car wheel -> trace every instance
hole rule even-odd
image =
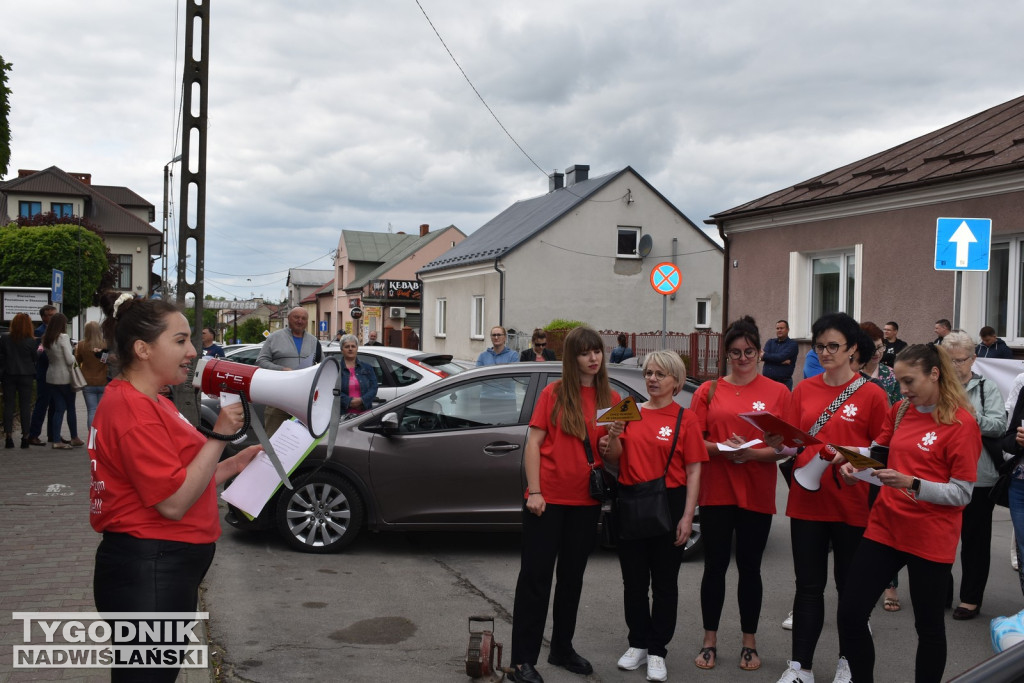
[[[684,546],[683,555],[683,561],[687,561],[691,559],[702,552],[704,543],[701,528],[699,507],[694,516],[691,534]]]
[[[327,553],[339,551],[353,542],[362,528],[365,516],[362,499],[355,487],[347,480],[334,472],[318,471],[309,476],[296,478],[294,490],[282,489],[276,509],[276,519],[278,530],[291,547],[302,552],[315,553]]]

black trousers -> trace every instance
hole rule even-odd
[[[947,655],[944,619],[944,600],[951,564],[933,562],[864,538],[859,545],[849,572],[849,581],[841,595],[838,612],[838,626],[841,650],[848,661],[855,683],[872,683],[875,654],[872,636],[868,628],[870,613],[892,576],[904,566],[908,568],[910,597],[914,611],[915,627],[918,636],[914,679],[916,683],[936,683],[941,682]],[[894,672],[888,672],[886,678],[895,678]],[[905,648],[906,642],[896,644]]]
[[[686,490],[685,486],[666,490],[674,527],[670,533],[651,538],[634,540],[618,540],[617,548],[623,580],[623,598],[625,618],[628,629],[628,642],[631,647],[647,650],[649,654],[663,657],[667,656],[667,645],[673,637],[676,624],[678,600],[678,577],[683,555],[683,546],[674,546],[675,529],[685,510]]]
[[[34,375],[4,375],[2,382],[2,387],[4,400],[3,419],[4,430],[6,434],[11,434],[13,430],[13,418],[16,406],[18,407],[22,438],[28,438],[31,426],[32,404],[32,388],[34,380]]]
[[[214,558],[215,545],[136,538],[127,534],[106,532],[97,550],[94,577],[94,599],[98,612],[196,612],[199,586]],[[174,682],[180,670],[176,668],[111,668],[111,682]]]
[[[543,514],[539,517],[527,511],[524,503],[523,510],[521,564],[514,601],[510,664],[537,664],[542,642],[553,578],[557,578],[553,604],[552,652],[565,653],[572,649],[584,574],[589,557],[595,546],[600,506],[547,505]]]
[[[726,506],[701,506],[701,528],[704,540],[704,569],[700,590],[703,628],[708,631],[718,630],[725,599],[726,577],[732,553],[732,544],[735,536],[736,562],[738,573],[737,595],[742,633],[753,634],[757,632],[762,603],[763,589],[761,574],[761,562],[770,532],[773,515],[746,510],[734,505]]]
[[[864,528],[851,526],[841,522],[811,521],[791,518],[791,539],[796,588],[793,605],[792,660],[800,663],[803,669],[813,669],[813,657],[824,623],[824,592],[828,576],[829,545],[832,549],[834,581],[838,595],[842,599],[854,554],[862,538]],[[887,575],[885,585],[896,574],[895,570]]]
[[[962,512],[961,552],[962,578],[959,594],[960,602],[981,606],[990,569],[992,526],[994,502],[989,498],[991,487],[975,487],[970,501]],[[983,452],[982,457],[988,457]]]

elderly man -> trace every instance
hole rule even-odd
[[[370,331],[368,336],[368,340],[365,346],[382,346],[381,342],[378,341],[378,333],[375,331]]]
[[[288,371],[308,368],[322,361],[322,349],[319,341],[307,331],[308,312],[302,307],[294,307],[287,315],[287,328],[279,330],[269,335],[264,343],[257,360],[257,366],[262,369]],[[268,436],[272,435],[280,425],[290,416],[282,410],[268,406],[264,415],[265,428]]]

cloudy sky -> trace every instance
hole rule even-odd
[[[1024,93],[1021,40],[1024,29],[1024,1],[1012,0],[866,2],[631,0],[517,0],[208,0],[211,7],[207,210],[206,293],[224,297],[281,296],[288,267],[329,268],[341,229],[414,232],[422,222],[438,228],[453,224],[469,234],[514,201],[547,192],[546,174],[580,162],[596,176],[631,165],[699,226],[710,215],[895,145]],[[164,164],[181,152],[177,121],[184,39],[185,1],[5,0],[0,55],[11,64],[12,178],[19,168],[60,167],[66,171],[91,173],[95,184],[127,185],[157,206],[160,227]],[[448,55],[427,16],[485,101],[526,154],[502,131]]]

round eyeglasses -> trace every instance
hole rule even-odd
[[[730,359],[738,359],[742,357],[751,358],[755,357],[758,353],[758,349],[752,347],[748,347],[744,349],[729,349],[727,353]]]

